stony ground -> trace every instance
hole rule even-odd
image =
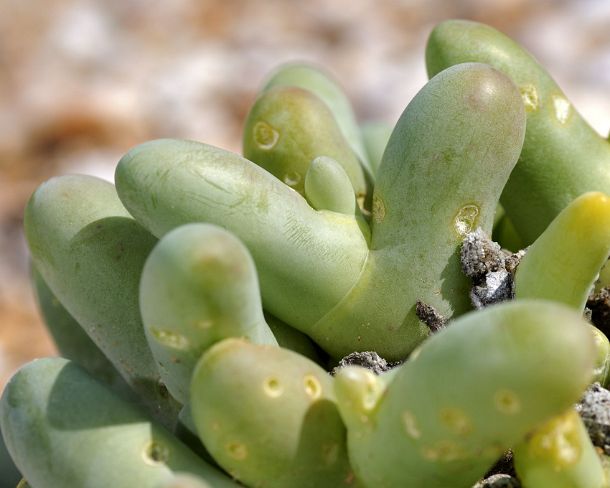
[[[147,139],[164,136],[193,138],[239,152],[241,123],[266,73],[280,62],[297,59],[315,61],[329,68],[344,84],[361,119],[394,121],[426,79],[423,58],[426,37],[435,23],[446,18],[467,18],[489,23],[521,41],[547,66],[577,107],[600,133],[607,134],[610,126],[610,3],[604,0],[547,1],[531,2],[524,0],[403,1],[349,0],[295,2],[282,0],[182,0],[150,3],[143,0],[80,1],[76,0],[2,0],[0,10],[0,390],[11,372],[20,364],[32,358],[53,353],[53,347],[42,328],[27,283],[27,255],[21,230],[23,206],[37,184],[54,174],[85,172],[111,179],[115,162],[129,147]]]

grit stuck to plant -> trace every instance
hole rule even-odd
[[[243,156],[196,141],[163,139],[146,142],[130,150],[117,165],[114,185],[91,176],[59,176],[40,185],[27,204],[24,223],[40,310],[64,358],[42,358],[22,367],[7,385],[0,400],[0,427],[7,450],[24,479],[19,486],[37,488],[339,488],[610,488],[610,471],[610,344],[607,339],[610,233],[610,142],[594,134],[543,68],[522,48],[491,27],[467,21],[446,21],[434,28],[425,51],[430,80],[407,106],[393,129],[379,124],[359,124],[340,85],[320,68],[298,63],[279,66],[265,82],[244,123]]]

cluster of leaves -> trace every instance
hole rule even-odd
[[[472,487],[511,448],[516,468],[479,482],[479,486],[607,488],[607,443],[595,399],[580,405],[586,425],[574,407],[592,381],[607,382],[610,346],[604,333],[582,317],[588,299],[603,310],[610,239],[610,145],[585,123],[544,69],[518,45],[487,25],[451,20],[434,28],[425,53],[430,79],[391,128],[381,124],[357,125],[351,107],[338,85],[319,68],[298,64],[283,66],[271,75],[246,118],[243,157],[196,141],[156,140],[135,147],[118,162],[114,185],[89,176],[64,176],[48,180],[37,189],[26,208],[25,224],[39,306],[63,356],[30,362],[11,379],[0,401],[0,421],[5,443],[19,470],[33,488],[172,487]],[[589,299],[594,285],[601,294]]]

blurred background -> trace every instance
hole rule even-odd
[[[151,138],[174,137],[194,139],[239,152],[242,122],[266,74],[279,63],[291,60],[309,60],[324,65],[343,84],[361,121],[382,120],[392,124],[425,81],[424,49],[427,36],[435,23],[448,18],[465,18],[485,22],[503,31],[525,45],[548,69],[578,109],[600,134],[608,135],[610,125],[610,2],[606,0],[541,1],[511,0],[394,0],[307,0],[176,0],[163,2],[152,0],[0,0],[0,391],[11,373],[25,361],[55,352],[41,323],[29,288],[27,253],[21,228],[24,204],[35,187],[49,176],[68,173],[89,173],[111,180],[116,162],[130,147]]]

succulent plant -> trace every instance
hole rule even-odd
[[[426,50],[426,62],[429,75],[433,76],[451,65],[468,62],[479,62],[489,64],[509,76],[521,93],[527,116],[527,130],[519,161],[502,194],[501,200],[504,208],[525,244],[533,242],[568,203],[585,192],[591,191],[610,192],[610,175],[606,169],[610,162],[610,143],[587,124],[552,78],[533,56],[511,39],[489,26],[475,22],[458,20],[449,20],[441,23],[434,28],[429,38]]]
[[[543,488],[550,487],[556,488],[578,486],[606,486],[607,482],[603,467],[599,460],[599,456],[590,440],[586,429],[581,418],[574,409],[569,409],[563,414],[555,417],[530,432],[527,438],[516,445],[515,450],[516,469],[524,485]]]
[[[32,196],[25,212],[25,229],[33,266],[32,276],[42,314],[64,358],[41,359],[24,366],[8,383],[0,401],[0,425],[6,447],[28,486],[35,488],[83,487],[200,488],[225,487],[366,488],[499,486],[609,488],[609,460],[590,439],[591,417],[584,424],[574,407],[593,380],[608,383],[610,348],[606,335],[583,317],[585,305],[610,252],[610,199],[602,165],[610,154],[609,142],[595,136],[548,76],[523,49],[488,26],[452,20],[434,28],[426,52],[431,79],[411,101],[393,129],[381,123],[358,126],[348,101],[337,82],[317,67],[296,63],[279,67],[266,82],[245,121],[243,156],[199,142],[166,139],[147,142],[130,150],[117,165],[114,185],[90,176],[61,176],[43,183]],[[513,450],[516,473],[490,470],[509,448]],[[532,244],[526,252],[510,253],[499,244],[517,250],[518,243]],[[597,289],[610,284],[606,270]]]
[[[187,141],[162,140],[146,143],[130,151],[120,162],[115,175],[118,194],[131,214],[158,238],[177,226],[199,219],[222,226],[236,234],[250,250],[259,273],[263,303],[267,311],[313,338],[324,350],[337,359],[356,350],[371,349],[390,360],[402,359],[427,336],[427,328],[420,323],[414,311],[418,298],[434,306],[447,317],[468,310],[467,279],[461,272],[456,249],[467,232],[479,226],[490,233],[497,199],[519,155],[524,132],[525,115],[519,94],[510,80],[497,71],[481,64],[467,64],[450,68],[429,82],[407,107],[390,138],[375,182],[369,226],[360,216],[359,207],[353,202],[348,214],[315,206],[280,180],[248,160],[205,144]],[[312,162],[312,171],[321,171],[326,177],[312,177],[317,202],[326,201],[318,195],[343,191],[341,210],[347,211],[347,200],[356,201],[357,193],[343,176],[340,165],[325,171]],[[447,182],[451,182],[452,193],[446,193]],[[291,158],[284,162],[293,172]],[[266,148],[272,154],[275,146]]]
[[[471,486],[499,457],[545,419],[560,413],[577,401],[591,378],[591,364],[594,354],[589,331],[578,314],[552,303],[520,300],[490,307],[480,312],[464,315],[424,343],[399,370],[387,386],[366,370],[350,367],[340,370],[335,379],[340,409],[347,425],[350,457],[357,476],[368,486],[397,486],[456,487]],[[548,401],[538,402],[541,397]]]

